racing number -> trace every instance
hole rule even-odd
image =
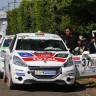
[[[82,61],[82,66],[86,66],[86,58],[83,58]]]
[[[92,62],[91,58],[84,58],[83,56],[82,61],[82,65],[85,66],[92,66],[93,64],[93,60]]]

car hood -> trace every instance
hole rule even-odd
[[[20,59],[21,57],[21,61],[22,60],[29,66],[61,66],[65,63],[63,62],[66,62],[69,55],[69,52],[68,51],[54,52],[47,52],[41,51],[43,52],[39,51],[38,52],[36,51],[37,52],[31,51],[15,51],[15,54],[14,55],[19,57]]]

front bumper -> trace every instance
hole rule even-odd
[[[54,83],[63,84],[67,84],[69,85],[74,84],[75,80],[75,68],[74,66],[63,68],[65,67],[40,67],[42,66],[38,67],[36,66],[34,67],[30,66],[32,67],[22,67],[14,65],[15,66],[11,68],[12,79],[13,83],[20,84],[25,84],[40,83]],[[49,70],[53,71],[51,70],[56,70],[56,74],[54,75],[55,74],[47,75],[49,74],[45,75],[35,75],[34,72],[35,71],[37,70]]]

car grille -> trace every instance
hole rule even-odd
[[[61,72],[61,67],[47,67],[35,66],[37,67],[33,66],[29,66],[29,69],[32,75],[33,76],[38,79],[53,79],[57,77],[57,76],[61,74],[62,70]],[[55,71],[56,73],[57,74],[50,75],[46,74],[48,75],[36,75],[35,72],[36,71],[38,70],[41,71],[45,70],[50,71]]]

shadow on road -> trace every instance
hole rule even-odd
[[[87,88],[85,86],[78,83],[77,83],[73,86],[62,85],[52,84],[44,84],[38,83],[40,84],[25,85],[17,85],[15,90],[26,91],[32,92],[41,91],[45,91],[58,92],[76,92],[85,90]]]
[[[76,82],[76,84],[74,86],[60,85],[48,83],[38,83],[34,84],[36,83],[29,85],[16,85],[16,88],[14,90],[22,91],[33,92],[40,92],[38,91],[43,92],[41,91],[45,92],[43,91],[52,92],[66,92],[64,93],[69,92],[76,92],[83,91],[89,88],[96,88],[96,82],[92,82],[88,83],[86,82],[82,84],[83,83]],[[7,87],[7,86],[5,83],[6,87]],[[1,78],[0,80],[2,80]]]

